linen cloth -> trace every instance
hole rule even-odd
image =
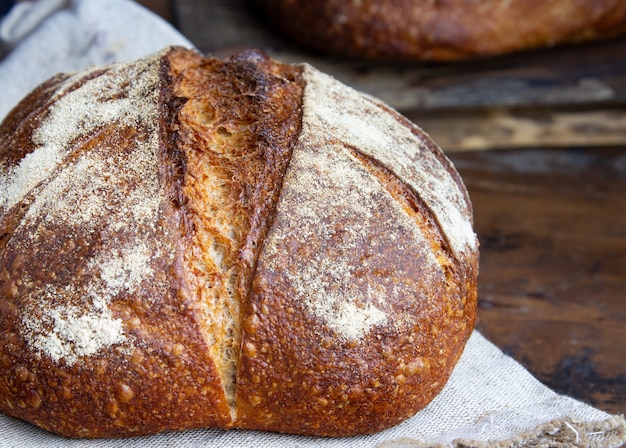
[[[0,414],[0,447],[87,448],[140,447],[144,448],[187,447],[221,448],[232,447],[250,448],[313,447],[346,448],[378,447],[383,448],[461,447],[580,447],[617,448],[626,442],[626,422],[622,416],[608,414],[574,399],[557,394],[542,384],[520,365],[475,331],[447,385],[429,406],[410,419],[391,429],[372,435],[347,438],[315,438],[253,431],[205,429],[120,440],[70,440],[48,433],[22,421]],[[0,38],[5,54],[0,63],[0,120],[31,90],[54,73],[79,70],[85,67],[138,58],[170,45],[193,46],[168,23],[130,0],[41,0],[17,6],[0,22]]]

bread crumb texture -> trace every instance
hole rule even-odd
[[[301,93],[299,68],[281,64],[258,52],[247,52],[226,61],[196,56],[192,58],[181,56],[172,71],[177,80],[176,89],[178,95],[188,99],[179,114],[179,145],[187,157],[183,194],[187,199],[188,215],[194,230],[191,243],[184,257],[190,292],[195,296],[201,329],[218,367],[234,417],[237,365],[241,343],[241,304],[247,296],[260,242],[264,236],[291,152],[291,142],[299,130]]]

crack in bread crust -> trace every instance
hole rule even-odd
[[[475,235],[471,229],[471,214],[465,190],[457,181],[441,151],[428,139],[371,100],[310,67],[304,65],[303,125],[285,178],[271,229],[261,251],[249,305],[245,310],[243,348],[238,375],[237,408],[241,427],[289,432],[294,426],[302,434],[346,436],[376,431],[402,421],[429,403],[444,385],[475,323],[475,273],[477,268]]]
[[[392,113],[377,100],[357,92],[330,77],[306,65],[304,75],[307,85],[304,104],[318,123],[318,128],[351,146],[358,147],[360,152],[378,161],[409,185],[433,213],[453,251],[457,256],[474,253],[477,247],[477,239],[472,227],[472,209],[467,193],[457,173],[438,147],[414,125],[409,124],[396,113]]]
[[[180,67],[173,67],[177,94],[186,101],[177,116],[179,124],[177,143],[184,153],[187,161],[181,191],[186,201],[185,211],[191,224],[188,248],[183,254],[187,273],[186,279],[191,294],[197,298],[199,318],[210,351],[218,364],[234,418],[235,414],[236,372],[241,340],[241,307],[245,306],[261,243],[265,235],[291,153],[292,141],[299,132],[301,91],[299,69],[273,62],[262,53],[248,52],[225,62],[196,55],[189,58],[178,57]]]
[[[361,153],[356,147],[348,147],[353,156],[358,160],[376,177],[403,209],[415,222],[430,243],[432,252],[441,266],[446,278],[446,286],[449,295],[465,297],[466,291],[458,291],[458,285],[462,284],[462,278],[454,267],[459,261],[451,249],[438,222],[433,214],[410,186],[394,175],[378,161]]]

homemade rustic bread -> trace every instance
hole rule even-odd
[[[274,26],[290,39],[298,44],[325,53],[356,58],[380,60],[421,60],[444,61],[491,56],[524,50],[612,37],[626,32],[626,0],[485,0],[479,1],[457,0],[330,0],[309,1],[279,0],[256,0]]]
[[[307,65],[284,65],[259,52],[247,51],[223,62],[180,48],[169,48],[144,59],[53,78],[39,87],[15,108],[0,126],[0,410],[58,434],[73,437],[122,437],[201,427],[246,428],[312,435],[339,436],[369,433],[397,424],[427,405],[444,386],[474,326],[476,301],[477,251],[470,200],[459,176],[443,153],[421,130],[377,100],[358,93]]]

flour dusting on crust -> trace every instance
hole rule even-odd
[[[431,247],[429,238],[394,197],[383,180],[379,180],[357,155],[377,161],[399,180],[410,187],[431,212],[456,255],[469,255],[476,250],[476,237],[473,231],[470,207],[449,166],[406,124],[380,104],[310,67],[305,65],[302,130],[285,177],[272,231],[260,263],[267,263],[267,268],[280,274],[294,300],[336,333],[338,337],[349,340],[364,339],[374,328],[383,327],[388,330],[403,331],[416,325],[416,313],[411,304],[434,308],[437,297],[444,297],[446,281],[444,271]],[[285,253],[294,254],[298,261],[292,263],[285,259]]]
[[[428,288],[416,286],[420,282],[437,285],[442,283],[441,270],[425,239],[413,221],[382,186],[343,145],[334,142],[318,127],[319,121],[305,112],[302,133],[294,152],[285,180],[281,199],[277,206],[276,225],[266,245],[263,260],[271,270],[280,271],[295,295],[294,300],[345,340],[360,340],[374,328],[383,326],[400,330],[415,319],[409,312],[405,317],[399,310],[390,311],[396,301],[415,299]],[[394,260],[400,250],[405,257],[422,262],[422,278],[409,280],[410,274]],[[293,264],[284,259],[286,253],[303,260]]]
[[[72,151],[73,147],[72,143],[76,138],[87,136],[105,124],[115,121],[132,126],[150,113],[156,111],[156,99],[154,95],[154,83],[158,78],[155,70],[161,57],[159,53],[136,64],[121,64],[109,66],[103,73],[90,79],[75,90],[70,90],[76,83],[91,76],[91,72],[83,72],[66,80],[52,99],[53,103],[49,108],[47,118],[42,121],[32,137],[36,149],[24,157],[16,167],[0,167],[0,184],[5,186],[0,192],[0,213],[4,212],[20,201],[39,184],[47,179]],[[135,80],[122,88],[129,89],[124,95],[112,100],[106,97],[113,90],[120,90],[119,79],[126,78]]]
[[[304,96],[305,113],[315,117],[320,123],[325,132],[379,161],[412,187],[418,195],[434,213],[455,253],[469,253],[475,251],[477,246],[477,239],[472,227],[471,212],[461,190],[451,175],[433,153],[407,126],[403,126],[394,116],[380,106],[377,101],[355,91],[331,77],[305,64],[304,74],[306,85]]]
[[[48,111],[32,136],[34,150],[12,167],[0,167],[0,180],[5,187],[0,192],[0,213],[5,213],[16,204],[25,203],[28,207],[7,246],[16,253],[28,252],[43,265],[28,275],[47,279],[45,284],[26,293],[21,312],[22,333],[31,348],[58,362],[73,366],[81,357],[95,355],[111,347],[130,348],[134,339],[125,332],[122,320],[113,315],[109,305],[121,294],[141,294],[141,287],[149,282],[155,288],[154,260],[172,256],[166,244],[152,236],[159,221],[164,197],[159,178],[157,118],[161,53],[137,62],[113,65],[101,70],[69,78],[56,92]],[[76,259],[76,266],[57,266],[54,261],[61,253],[66,261]],[[102,142],[97,137],[100,132],[110,133]]]
[[[86,313],[82,307],[72,306],[49,306],[42,309],[40,317],[35,309],[28,309],[26,314],[31,316],[23,321],[26,337],[32,347],[44,353],[54,361],[64,360],[67,365],[74,365],[81,356],[89,356],[97,353],[102,349],[117,344],[127,343],[127,336],[123,333],[122,320],[113,318],[107,303],[108,297],[85,297],[90,303],[91,310]],[[63,291],[55,291],[50,288],[39,297],[42,302],[52,303],[60,296],[77,293],[69,286]],[[38,316],[34,320],[32,316]]]

